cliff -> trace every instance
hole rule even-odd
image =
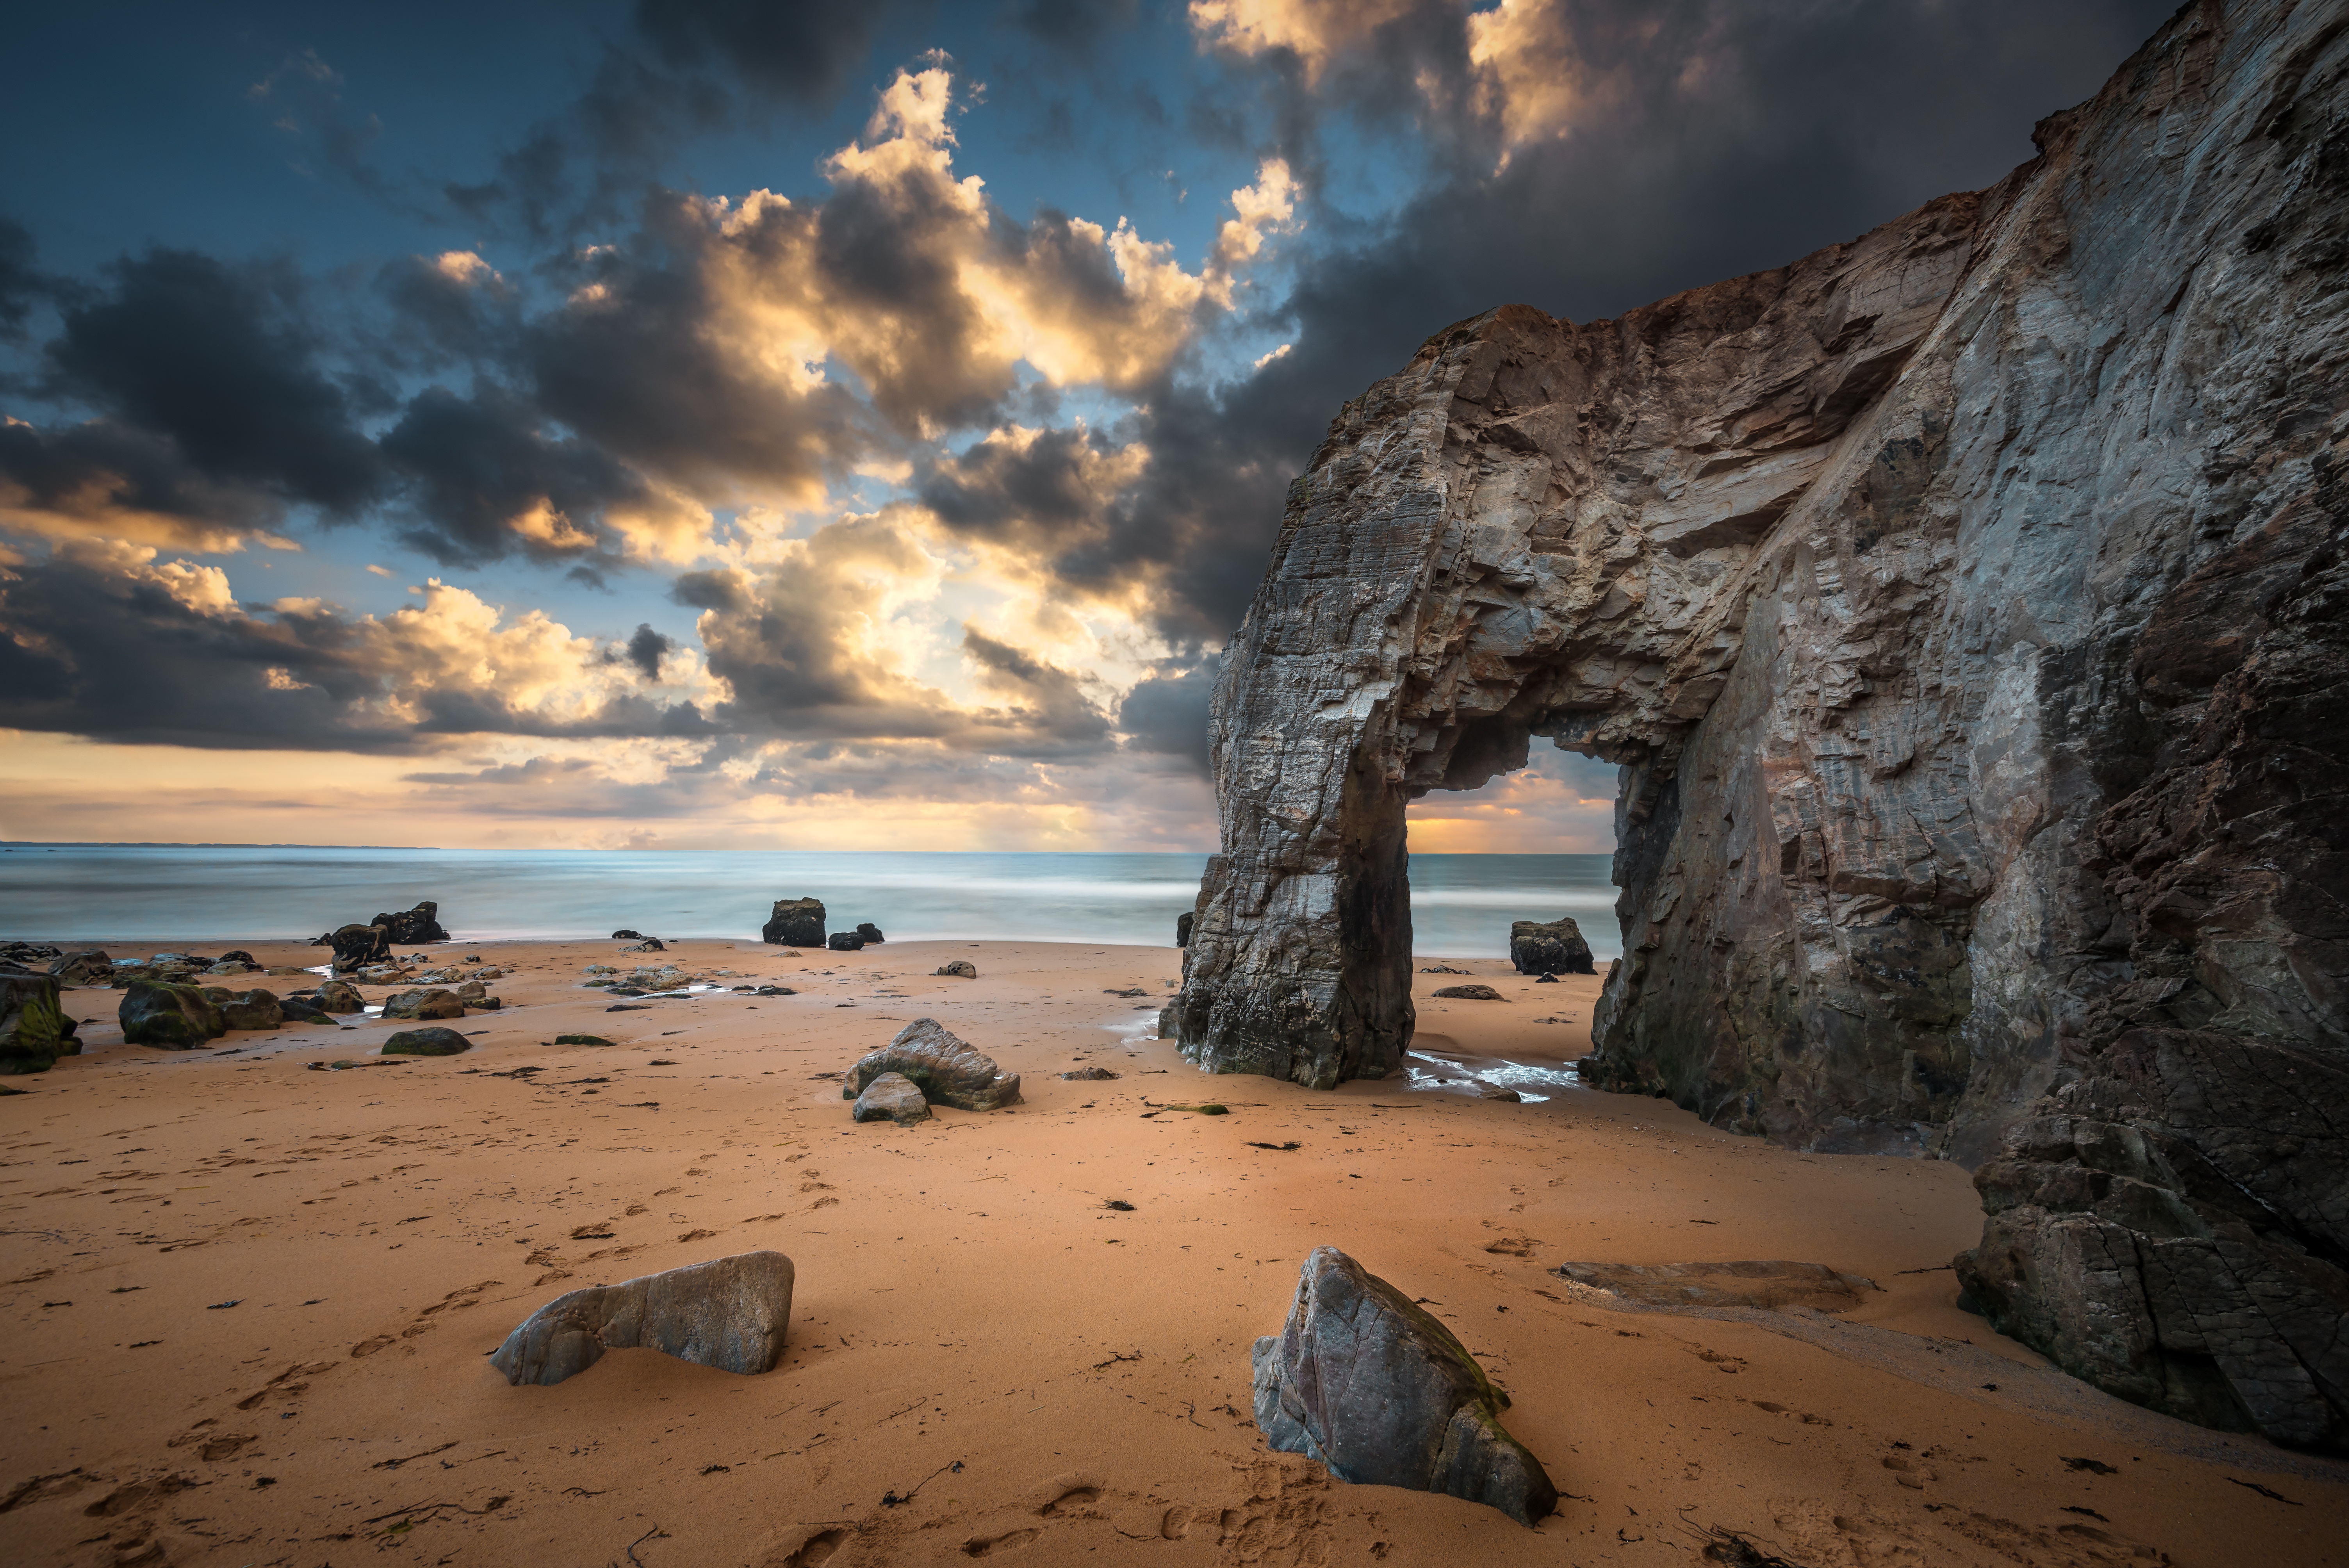
[[[1227,655],[1211,719],[1223,843],[1204,881],[1173,1026],[1195,1061],[1322,1086],[1393,1071],[1412,1033],[1404,804],[1430,789],[1471,789],[1524,762],[1535,736],[1622,765],[1617,870],[1626,957],[1609,980],[1588,1073],[1604,1086],[1664,1094],[1717,1124],[1818,1150],[1920,1152],[1977,1165],[1991,1220],[1960,1272],[1992,1319],[2106,1387],[2194,1418],[2323,1447],[2349,1435],[2349,636],[2344,636],[2349,439],[2349,4],[2202,4],[2185,7],[2091,101],[2037,128],[2040,156],[1987,191],[1951,197],[1795,263],[1580,326],[1515,305],[1457,325],[1343,410],[1291,495],[1268,573]]]

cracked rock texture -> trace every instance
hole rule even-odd
[[[2349,7],[2210,1],[2185,7],[2088,102],[2037,127],[2039,156],[1986,191],[1952,196],[1794,263],[1582,325],[1511,305],[1451,327],[1340,413],[1290,498],[1268,573],[1225,659],[1210,719],[1221,820],[1169,1026],[1200,1065],[1322,1086],[1392,1072],[1412,1033],[1404,805],[1430,789],[1473,789],[1525,760],[1535,736],[1622,765],[1616,875],[1625,949],[1595,1017],[1597,1081],[1669,1097],[1714,1123],[1815,1150],[1928,1153],[1979,1165],[1992,1218],[1967,1274],[1992,1317],[2101,1387],[2204,1420],[2324,1446],[2344,1431],[2340,1293],[2349,1255],[2349,910],[2344,531],[2349,524]]]

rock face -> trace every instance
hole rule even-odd
[[[370,923],[384,929],[390,944],[400,946],[450,941],[450,935],[437,919],[438,903],[425,900],[408,912],[394,913],[378,913]]]
[[[544,1305],[516,1327],[489,1358],[512,1385],[553,1386],[592,1366],[609,1349],[647,1348],[719,1370],[749,1375],[769,1371],[782,1358],[794,1282],[793,1264],[780,1253],[760,1250],[602,1286],[571,1292]]]
[[[1317,1247],[1303,1265],[1297,1295],[1280,1336],[1257,1340],[1252,1355],[1255,1416],[1272,1448],[1313,1457],[1340,1480],[1438,1491],[1493,1506],[1530,1527],[1554,1511],[1558,1494],[1537,1460],[1502,1428],[1498,1417],[1509,1402],[1451,1332],[1402,1293],[1333,1247]]]
[[[992,1110],[1020,1100],[1020,1079],[931,1019],[924,1018],[906,1025],[886,1046],[862,1057],[843,1080],[843,1099],[856,1099],[874,1079],[886,1073],[897,1073],[913,1081],[928,1101],[976,1111]]]
[[[1576,922],[1568,916],[1544,923],[1526,921],[1512,923],[1509,947],[1512,963],[1520,975],[1552,975],[1560,973],[1595,975],[1594,957]]]
[[[2241,1419],[2288,1441],[2339,1441],[2343,1379],[2305,1362],[2298,1324],[2333,1317],[2349,1252],[2349,1143],[2305,1108],[2340,1106],[2349,1087],[2349,917],[2344,917],[2349,593],[2349,291],[2340,288],[2349,221],[2349,41],[2335,7],[2211,0],[2183,9],[2087,103],[2039,125],[2039,156],[1986,191],[1951,197],[1796,263],[1581,326],[1512,305],[1439,333],[1403,371],[1345,407],[1292,494],[1267,576],[1223,665],[1210,721],[1222,824],[1172,1021],[1193,1060],[1322,1086],[1392,1071],[1411,1034],[1403,806],[1428,789],[1469,789],[1524,762],[1533,736],[1622,765],[1616,877],[1625,951],[1596,1012],[1596,1082],[1666,1095],[1714,1123],[1813,1149],[1931,1153],[1978,1164],[2017,1140],[1983,1179],[1996,1212],[1972,1266],[1983,1305],[2041,1349],[2115,1392]],[[2307,1379],[2274,1417],[2261,1367]]]
[[[874,1078],[855,1099],[852,1119],[857,1122],[888,1119],[904,1126],[931,1118],[931,1111],[920,1088],[899,1072],[890,1071]]]
[[[770,920],[761,927],[761,939],[767,943],[788,946],[823,947],[826,940],[824,928],[825,910],[821,901],[813,898],[775,900]]]
[[[0,1076],[15,1076],[47,1071],[59,1057],[79,1054],[80,1045],[75,1037],[77,1025],[62,1007],[59,978],[14,963],[0,963]]]
[[[225,1032],[227,1026],[218,1007],[196,986],[140,980],[128,986],[117,1013],[126,1043],[175,1049],[199,1048]]]

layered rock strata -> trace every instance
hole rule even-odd
[[[1951,197],[1796,263],[1581,326],[1514,305],[1454,326],[1342,411],[1291,495],[1268,574],[1225,660],[1210,721],[1222,823],[1168,1026],[1196,1062],[1323,1086],[1392,1071],[1412,1032],[1404,806],[1429,789],[1471,789],[1524,762],[1534,736],[1622,765],[1616,879],[1625,951],[1597,1010],[1595,1072],[1607,1086],[1664,1094],[1715,1123],[1813,1149],[1932,1153],[1980,1164],[1995,1214],[1972,1274],[2000,1321],[2115,1392],[2304,1443],[2341,1440],[2342,1373],[2291,1325],[2323,1322],[2349,1254],[2349,1150],[2334,1125],[2349,1083],[2349,779],[2344,541],[2349,523],[2349,12],[2341,4],[2209,4],[2182,9],[2090,102],[2040,124],[2037,158],[1987,191]],[[2190,1242],[2203,1275],[2158,1274]]]

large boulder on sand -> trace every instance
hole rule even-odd
[[[849,952],[861,950],[866,944],[864,938],[851,930],[831,933],[825,944],[829,951]]]
[[[59,1057],[78,1054],[80,1047],[75,1037],[76,1023],[63,1009],[58,978],[16,964],[0,964],[0,1076],[15,1076],[47,1071]]]
[[[171,1049],[197,1048],[225,1033],[227,1026],[218,1007],[196,986],[152,981],[135,981],[125,992],[117,1012],[126,1043]]]
[[[977,979],[978,972],[974,964],[968,960],[958,959],[949,961],[936,969],[934,974],[938,976],[944,976]]]
[[[930,1118],[931,1112],[919,1087],[897,1072],[886,1072],[874,1078],[857,1098],[853,1111],[853,1119],[858,1123],[887,1119],[904,1126]]]
[[[443,1057],[461,1054],[471,1049],[471,1042],[464,1035],[443,1026],[431,1026],[419,1029],[398,1031],[388,1037],[379,1051],[379,1055],[397,1056]]]
[[[425,900],[408,912],[377,914],[371,923],[385,929],[389,943],[398,946],[450,941],[450,936],[437,920],[437,903]]]
[[[511,1384],[554,1385],[595,1364],[609,1349],[647,1348],[722,1371],[749,1375],[769,1371],[782,1358],[794,1284],[794,1265],[781,1253],[761,1250],[566,1294],[547,1304],[517,1326],[489,1359]]]
[[[329,934],[326,939],[334,949],[333,966],[337,972],[350,972],[389,957],[390,944],[388,933],[379,924],[351,923],[341,926]]]
[[[437,1019],[463,1017],[466,1005],[457,994],[445,988],[419,987],[390,995],[384,1004],[383,1016],[388,1019]]]
[[[255,988],[240,994],[229,993],[225,1001],[215,999],[226,1028],[233,1030],[268,1030],[282,1027],[285,1017],[280,1001],[274,993],[263,988]]]
[[[826,939],[824,930],[825,910],[822,901],[812,898],[775,900],[770,920],[761,927],[761,939],[767,943],[793,947],[823,947]]]
[[[1519,974],[1537,975],[1570,974],[1590,975],[1595,973],[1593,955],[1576,922],[1568,916],[1547,923],[1523,921],[1512,923],[1509,956]]]
[[[49,973],[64,986],[94,986],[111,985],[114,977],[112,962],[109,954],[99,949],[88,949],[65,954],[49,965]]]
[[[1402,1292],[1333,1247],[1322,1246],[1309,1254],[1283,1333],[1256,1341],[1253,1354],[1255,1416],[1273,1449],[1309,1455],[1343,1481],[1437,1491],[1495,1507],[1530,1527],[1554,1511],[1558,1494],[1538,1460],[1502,1428],[1497,1417],[1509,1402],[1451,1332]]]
[[[843,1099],[856,1099],[874,1079],[887,1073],[899,1073],[917,1086],[927,1101],[975,1111],[991,1110],[1020,1100],[1020,1079],[944,1028],[934,1019],[923,1018],[907,1025],[886,1046],[862,1057],[843,1080]]]
[[[345,980],[334,979],[318,985],[314,1003],[320,1011],[333,1015],[347,1015],[363,1013],[365,1009],[363,996],[355,985]]]

